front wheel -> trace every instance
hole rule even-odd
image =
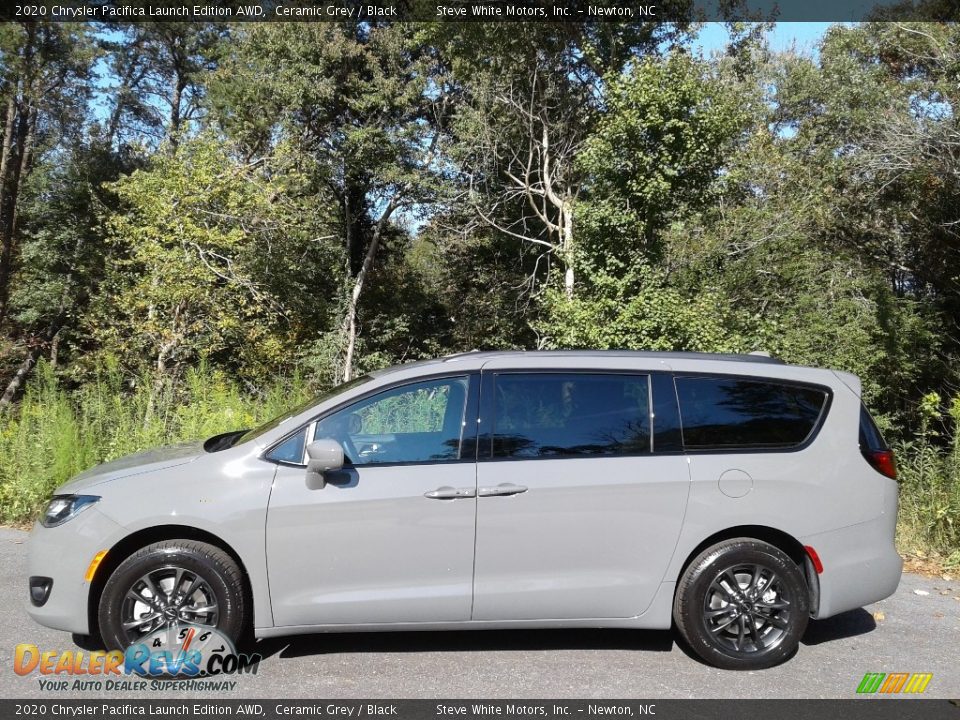
[[[773,545],[755,539],[737,538],[721,542],[707,549],[692,561],[681,578],[674,601],[674,619],[681,634],[693,652],[707,663],[724,669],[755,670],[775,666],[794,654],[807,625],[809,614],[809,594],[804,575],[792,559]]]
[[[244,628],[246,611],[241,570],[235,560],[221,549],[203,542],[188,540],[168,540],[146,546],[125,559],[109,577],[100,599],[98,616],[100,629],[105,645],[112,649],[123,649],[163,632],[176,638],[179,628],[190,626],[215,629],[235,643]]]

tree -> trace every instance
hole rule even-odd
[[[831,257],[854,257],[853,267],[876,280],[867,284],[873,290],[865,294],[879,324],[870,354],[880,359],[880,371],[891,380],[884,384],[882,404],[904,417],[916,417],[916,408],[902,390],[912,388],[911,396],[934,386],[949,391],[958,380],[955,361],[959,341],[957,319],[960,306],[960,266],[953,223],[960,217],[955,174],[949,171],[957,156],[950,150],[949,137],[956,124],[956,28],[949,24],[870,23],[858,26],[833,28],[824,39],[818,68],[799,62],[785,63],[779,74],[778,121],[787,123],[795,134],[785,146],[795,163],[817,178],[825,203],[818,214],[820,245]]]
[[[450,30],[444,48],[450,59],[450,81],[459,91],[459,104],[451,125],[452,155],[466,188],[466,197],[479,221],[511,240],[530,245],[550,260],[556,258],[562,265],[565,294],[574,296],[576,255],[575,206],[585,175],[574,160],[592,132],[605,100],[606,85],[642,53],[655,53],[683,35],[684,26],[664,28],[630,24],[617,27],[570,23],[537,25],[520,34],[507,24],[480,24]]]
[[[762,321],[758,346],[793,362],[846,369],[862,376],[867,402],[893,416],[909,418],[912,412],[905,388],[919,389],[939,384],[949,375],[938,355],[950,347],[936,329],[941,322],[923,287],[898,259],[908,215],[893,198],[877,202],[882,182],[861,170],[879,118],[891,110],[908,113],[910,90],[890,81],[888,72],[857,30],[836,29],[829,34],[821,50],[820,63],[788,53],[754,65],[742,78],[738,95],[756,97],[747,135],[722,152],[722,172],[706,193],[707,203],[681,208],[659,234],[663,256],[660,263],[670,270],[670,284],[692,294],[705,287],[721,292],[731,306]],[[922,248],[924,240],[918,236],[911,242]]]
[[[49,351],[49,365],[55,371],[65,353],[68,364],[72,358],[62,350],[66,346],[83,343],[80,333],[81,320],[113,259],[110,246],[104,242],[101,224],[101,216],[115,206],[115,198],[105,185],[137,167],[131,156],[115,153],[102,135],[92,135],[40,163],[25,184],[20,206],[20,262],[10,296],[10,319],[25,347],[24,357],[0,399],[0,406],[10,404],[42,353]]]
[[[387,234],[399,216],[414,214],[433,201],[438,189],[438,140],[436,117],[444,112],[445,96],[430,91],[431,61],[418,42],[414,26],[399,25],[307,23],[254,26],[244,33],[220,72],[212,91],[222,127],[244,146],[248,155],[269,154],[279,138],[294,145],[317,189],[335,198],[346,279],[339,332],[342,347],[340,376],[346,381],[352,376],[358,337],[360,303]]]
[[[561,261],[564,269],[564,288],[569,297],[573,296],[575,279],[574,206],[580,183],[573,162],[584,136],[583,131],[587,123],[587,96],[581,89],[580,98],[562,78],[564,71],[551,63],[552,58],[537,52],[524,65],[524,74],[515,71],[512,76],[487,75],[471,89],[472,104],[461,108],[456,119],[455,132],[470,143],[461,143],[458,160],[465,168],[467,197],[479,220],[506,236],[538,247]],[[503,132],[505,123],[513,132]]]
[[[329,265],[316,266],[329,239],[323,214],[289,201],[290,186],[301,179],[278,165],[238,160],[218,138],[202,136],[182,144],[176,155],[158,154],[147,169],[137,171],[112,186],[123,205],[108,218],[107,226],[117,254],[106,284],[109,290],[89,315],[90,332],[97,337],[104,351],[122,359],[135,372],[146,359],[159,384],[178,376],[186,366],[203,358],[253,380],[281,368],[312,317],[323,316],[330,310],[325,300],[336,285],[336,278],[329,278]],[[301,259],[310,253],[314,257],[304,264]]]
[[[905,296],[930,298],[938,305],[945,320],[960,317],[960,97],[955,80],[960,63],[960,33],[954,24],[889,24],[865,25],[854,37],[865,46],[863,63],[880,64],[885,70],[875,83],[897,98],[880,109],[862,135],[861,150],[849,158],[850,182],[857,195],[869,199],[861,235],[869,252],[886,265],[895,289]],[[955,347],[960,341],[960,323],[946,323]]]
[[[0,153],[0,325],[6,319],[11,280],[16,261],[18,234],[18,210],[21,190],[40,156],[77,130],[85,116],[85,101],[89,94],[88,79],[93,56],[88,29],[82,24],[29,22],[4,24],[0,29],[0,102],[3,108],[3,138]]]
[[[227,36],[226,26],[216,23],[143,22],[139,23],[107,24],[109,33],[99,39],[109,67],[107,76],[112,82],[105,92],[108,100],[109,114],[105,123],[105,132],[110,141],[121,141],[125,138],[147,139],[155,147],[166,140],[169,151],[175,151],[185,126],[198,118],[202,108],[205,75],[215,69],[220,44]]]
[[[705,286],[683,289],[671,284],[662,270],[649,265],[641,258],[633,258],[626,261],[610,260],[602,267],[585,266],[586,285],[572,298],[553,290],[547,292],[545,316],[538,328],[548,338],[547,346],[552,348],[621,349],[664,351],[748,352],[756,348],[757,339],[763,336],[766,329],[759,319],[732,306],[720,288]]]
[[[589,180],[579,216],[592,253],[610,255],[633,251],[656,261],[660,253],[663,231],[677,218],[715,203],[724,186],[722,172],[728,153],[743,136],[751,119],[751,93],[720,75],[705,62],[697,61],[681,51],[665,57],[640,60],[625,76],[610,81],[605,108],[578,158],[580,168]]]

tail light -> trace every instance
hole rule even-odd
[[[879,473],[891,479],[896,479],[896,466],[894,454],[884,441],[880,432],[865,406],[861,404],[859,435],[859,443],[862,454],[868,463]]]
[[[892,479],[896,479],[897,475],[895,455],[892,450],[888,449],[882,450],[867,450],[863,451],[864,457],[875,470],[885,476]]]

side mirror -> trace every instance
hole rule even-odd
[[[313,441],[306,446],[308,458],[306,477],[307,484],[310,489],[323,489],[326,484],[325,472],[342,469],[344,462],[344,455],[342,447],[337,441],[327,438]]]

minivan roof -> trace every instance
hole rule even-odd
[[[523,357],[615,357],[669,360],[700,360],[742,362],[781,365],[787,365],[784,361],[762,353],[748,354],[693,352],[656,351],[614,350],[555,350],[537,351],[515,350],[495,350],[491,351],[473,351],[455,354],[433,359],[422,360],[398,365],[371,372],[374,377],[401,369],[408,369],[412,367],[460,361],[464,359],[483,360],[498,358]]]

